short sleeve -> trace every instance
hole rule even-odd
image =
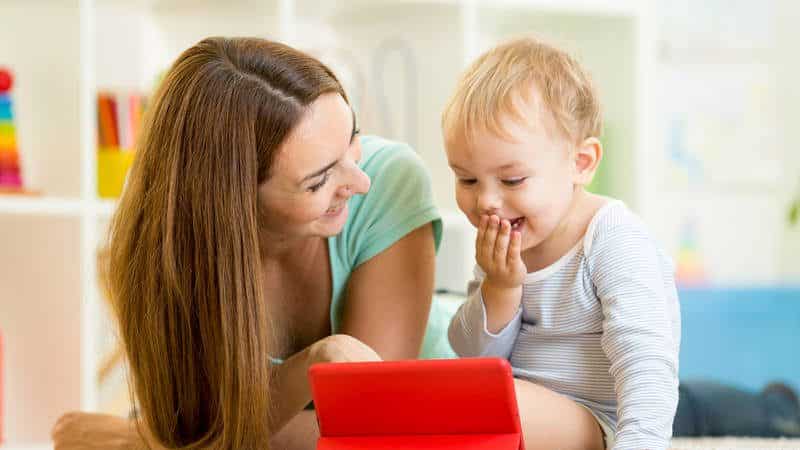
[[[407,145],[373,137],[364,137],[361,144],[366,148],[362,169],[370,176],[371,184],[369,192],[361,198],[360,202],[353,204],[352,221],[347,228],[344,238],[349,251],[351,267],[355,268],[388,248],[403,237],[417,228],[430,222],[433,224],[435,243],[437,250],[441,239],[442,227],[440,216],[433,199],[430,176],[421,158]]]

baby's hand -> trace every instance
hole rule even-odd
[[[483,215],[481,219],[476,241],[476,260],[486,274],[485,283],[490,283],[497,288],[515,288],[521,286],[527,271],[526,267],[521,258],[521,233],[517,231],[512,232],[510,221],[502,220],[496,215],[489,216]]]

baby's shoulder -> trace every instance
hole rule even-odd
[[[616,248],[619,252],[632,246],[653,245],[654,241],[646,226],[639,216],[632,211],[621,200],[611,200],[597,210],[588,226],[584,238],[583,246],[585,257],[597,256],[601,249],[608,248]]]

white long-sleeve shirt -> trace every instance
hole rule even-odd
[[[495,356],[509,359],[515,375],[562,394],[584,405],[615,428],[615,449],[666,449],[669,445],[678,396],[678,357],[680,342],[680,314],[672,263],[656,245],[641,221],[621,201],[612,201],[601,208],[594,216],[583,239],[555,263],[541,270],[526,274],[520,310],[507,326],[496,334],[489,333],[480,286],[485,274],[478,266],[475,270],[475,279],[469,283],[467,299],[455,315],[449,327],[449,341],[459,356]]]

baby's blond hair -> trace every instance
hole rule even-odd
[[[486,131],[502,137],[508,137],[508,131],[501,126],[501,120],[505,115],[523,125],[529,125],[537,112],[543,112],[541,119],[549,130],[560,132],[563,137],[576,144],[590,137],[599,137],[602,129],[602,120],[599,102],[593,85],[588,75],[575,59],[565,52],[532,37],[515,38],[493,48],[483,54],[469,66],[462,76],[453,95],[446,106],[442,115],[442,128],[445,140],[449,142],[459,134],[470,140],[473,132]],[[534,96],[541,101],[535,103]],[[550,130],[554,124],[557,130]]]

